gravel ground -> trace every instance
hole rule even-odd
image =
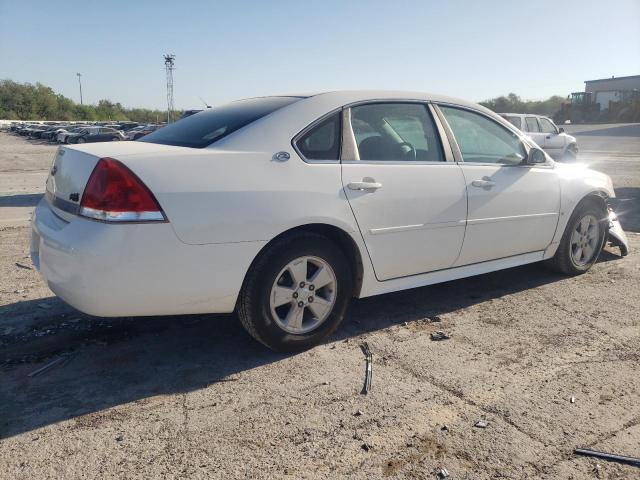
[[[573,456],[573,448],[582,446],[640,457],[640,255],[640,125],[568,126],[578,137],[582,159],[611,175],[619,195],[619,210],[633,250],[622,260],[615,249],[607,249],[590,273],[573,279],[553,274],[536,264],[433,286],[353,302],[343,327],[330,342],[305,353],[288,356],[274,354],[252,341],[232,316],[198,316],[104,319],[85,316],[55,299],[30,265],[28,217],[41,192],[53,147],[0,133],[0,468],[0,478],[428,478],[435,478],[435,469],[445,467],[453,479],[526,478],[563,479],[640,478],[640,469]],[[369,343],[374,358],[372,392],[361,396],[364,371],[363,340]],[[430,341],[430,332],[444,331],[452,338],[439,342]],[[58,358],[59,364],[40,375],[28,375]],[[475,427],[477,420],[487,420],[486,428]]]

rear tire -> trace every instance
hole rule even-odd
[[[558,248],[554,256],[547,261],[548,266],[558,272],[573,276],[582,274],[588,271],[596,262],[603,247],[607,235],[608,217],[605,210],[594,200],[587,199],[580,203],[573,213],[566,227]]]
[[[281,352],[298,352],[316,346],[333,333],[342,321],[353,292],[353,278],[349,262],[342,250],[326,237],[313,233],[300,233],[277,240],[260,255],[248,272],[239,296],[236,310],[241,323],[250,335],[271,349]]]
[[[86,143],[86,140],[83,138],[81,137],[77,139],[76,143],[78,144],[82,144]]]

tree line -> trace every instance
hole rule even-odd
[[[528,113],[549,116],[553,116],[556,112],[560,110],[561,105],[566,101],[565,97],[554,95],[545,100],[534,101],[530,100],[522,100],[521,97],[514,93],[510,93],[506,96],[501,96],[481,102],[479,103],[495,112],[502,113]]]
[[[14,120],[87,121],[133,121],[143,123],[152,123],[166,121],[167,117],[167,111],[141,108],[125,108],[119,103],[104,99],[99,101],[97,105],[81,105],[62,95],[56,93],[49,87],[38,82],[34,84],[16,82],[7,79],[0,81],[0,119]],[[180,117],[181,112],[173,112],[174,120]]]
[[[60,94],[56,94],[51,88],[39,83],[20,83],[9,80],[0,80],[0,119],[19,120],[27,120],[114,121],[158,122],[166,120],[167,111],[138,108],[125,108],[119,103],[104,99],[99,101],[97,105],[79,105],[72,100]],[[539,101],[523,100],[516,93],[510,93],[506,96],[499,96],[479,103],[496,112],[529,113],[551,116],[560,109],[561,104],[565,101],[564,97],[558,96],[552,96],[548,99]],[[180,116],[181,112],[174,112],[175,120]]]

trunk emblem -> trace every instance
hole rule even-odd
[[[51,176],[55,176],[55,175],[57,172],[57,166],[54,165],[51,170],[50,172]]]

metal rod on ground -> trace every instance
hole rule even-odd
[[[365,380],[363,388],[360,394],[368,394],[371,388],[372,376],[372,354],[370,350],[367,342],[365,342],[361,345],[361,349],[365,355],[366,360],[365,375]]]
[[[640,458],[619,455],[602,452],[586,449],[576,448],[573,453],[580,455],[593,457],[616,462],[625,464],[637,467],[640,467]]]

